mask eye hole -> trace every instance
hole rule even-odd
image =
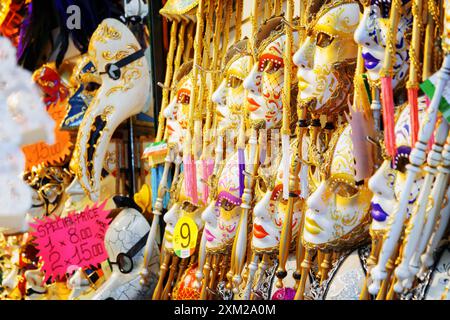
[[[231,88],[237,88],[241,85],[243,81],[240,79],[234,76],[230,76],[228,79],[228,87]]]
[[[319,32],[317,35],[317,45],[322,48],[324,48],[328,46],[333,42],[334,38],[334,37],[322,32]]]
[[[189,104],[190,102],[190,96],[184,93],[180,93],[178,96],[177,102],[181,104]]]
[[[261,57],[261,61],[259,65],[259,71],[265,73],[272,74],[276,72],[281,69],[284,65],[283,63],[283,59],[277,56],[270,54]]]
[[[355,187],[347,183],[340,181],[335,181],[330,183],[330,187],[333,192],[334,193],[339,196],[345,198],[349,198],[354,196],[359,192],[358,188]]]
[[[267,187],[266,183],[263,178],[258,178],[257,186],[260,192],[262,193],[266,193],[267,191]]]
[[[222,208],[226,211],[230,211],[234,209],[235,207],[235,205],[230,202],[226,199],[223,199],[222,202]]]

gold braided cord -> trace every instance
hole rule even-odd
[[[283,1],[281,0],[275,0],[274,7],[274,16],[277,16],[281,14],[283,5]]]
[[[222,46],[220,58],[221,60],[225,57],[228,46],[230,29],[230,22],[232,13],[233,5],[233,1],[231,0],[226,0],[225,17],[224,30]]]
[[[172,23],[170,37],[169,51],[167,57],[166,63],[167,63],[166,71],[165,80],[164,86],[162,94],[162,101],[159,115],[158,124],[158,129],[156,138],[156,142],[161,141],[164,131],[164,120],[163,111],[167,106],[169,102],[169,89],[171,85],[172,81],[173,73],[173,63],[176,46],[177,31],[178,23],[175,19]]]
[[[395,59],[395,53],[396,37],[398,25],[400,17],[401,9],[401,0],[392,0],[392,4],[390,16],[389,29],[386,44],[385,55],[386,59],[385,59],[383,67],[380,71],[380,77],[392,77],[393,73],[393,67]]]
[[[427,22],[425,31],[424,50],[423,58],[422,79],[424,80],[428,79],[431,75],[433,71],[432,68],[434,52],[434,36],[435,22],[431,14],[428,9],[429,7],[428,0],[424,5],[424,12],[427,12]]]
[[[187,21],[183,20],[181,23],[180,29],[178,33],[178,45],[174,63],[174,67],[173,74],[176,75],[179,68],[181,64],[182,55],[184,52],[185,47],[184,45],[186,28],[188,23]],[[174,98],[176,94],[175,90],[171,90],[171,99],[175,99]]]
[[[293,37],[293,32],[289,25],[285,24],[285,31],[286,37],[285,43],[284,66],[284,87],[282,99],[283,107],[283,115],[282,134],[290,135],[290,114],[291,92],[291,87],[292,59]],[[290,24],[293,18],[294,4],[293,0],[288,0],[287,8],[286,19]]]
[[[257,53],[257,47],[256,43],[257,41],[256,37],[258,30],[258,26],[259,16],[258,16],[260,4],[260,0],[253,0],[253,5],[251,19],[252,28],[251,32],[252,36],[251,39],[251,46],[253,54],[254,61],[257,61],[258,56],[257,58],[256,51]]]
[[[418,73],[420,69],[419,54],[421,42],[422,17],[423,7],[423,0],[413,0],[412,5],[413,24],[412,35],[412,39],[409,52],[409,56],[411,61],[409,73],[409,78],[407,84],[407,88],[418,88]]]
[[[235,43],[239,41],[240,41],[242,34],[242,24],[243,4],[243,0],[236,0],[236,9],[235,36]]]
[[[210,1],[207,10],[206,14],[205,12],[206,20],[205,31],[203,39],[203,48],[202,69],[200,73],[201,80],[201,84],[199,89],[199,93],[198,97],[196,115],[195,113],[196,120],[201,120],[204,113],[204,109],[205,107],[204,102],[206,101],[205,96],[207,90],[206,85],[206,75],[204,71],[208,69],[210,64],[210,43],[212,31],[213,13],[213,6]],[[196,84],[194,82],[194,87]]]
[[[288,24],[285,24],[285,34],[286,32],[284,63],[284,87],[282,99],[283,103],[283,117],[282,134],[290,136],[291,135],[290,126],[291,81],[292,65],[293,32],[291,28]],[[285,271],[285,265],[289,252],[289,248],[292,238],[292,212],[289,207],[293,207],[293,201],[292,197],[289,197],[289,203],[287,212],[285,214],[285,218],[283,222],[282,231],[280,239],[279,254],[279,269],[283,274]],[[287,0],[286,21],[291,24],[293,20],[294,0]],[[280,277],[277,286],[278,287],[282,287],[282,280]]]
[[[214,114],[215,108],[214,110],[215,105],[212,100],[212,96],[215,90],[217,85],[218,73],[214,72],[211,75],[211,82],[208,99],[207,100],[207,111],[206,120],[204,128],[204,145],[203,150],[208,153],[207,146],[211,142],[212,135],[210,131],[214,120],[214,129],[216,125]],[[215,13],[215,21],[214,34],[215,35],[213,42],[213,51],[211,63],[209,67],[212,71],[216,71],[220,66],[219,62],[220,46],[220,38],[222,23],[223,4],[224,0],[218,0]],[[213,154],[206,154],[205,157],[207,158]]]
[[[204,26],[204,19],[203,15],[205,4],[205,0],[200,0],[197,10],[196,17],[197,23],[196,28],[196,32],[194,44],[194,65],[192,73],[192,79],[193,89],[191,93],[189,111],[189,119],[188,130],[191,135],[193,129],[194,123],[194,119],[195,109],[197,101],[197,82],[199,69],[195,66],[201,65],[202,51],[202,41]],[[186,146],[186,148],[190,148],[190,146]]]
[[[191,59],[191,53],[194,41],[194,36],[196,23],[190,23],[187,30],[187,41],[185,50],[183,56],[183,62],[185,62]]]

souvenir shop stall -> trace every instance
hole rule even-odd
[[[0,233],[0,300],[450,300],[450,0],[5,0],[0,2]]]

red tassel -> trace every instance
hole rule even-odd
[[[418,112],[418,89],[416,88],[409,88],[408,91],[408,100],[410,108],[410,112],[411,134],[411,146],[414,147],[418,137],[419,125],[420,127]]]
[[[185,187],[186,195],[191,198],[193,203],[196,204],[198,203],[197,181],[196,172],[196,167],[195,162],[193,159],[192,155],[188,155],[184,157],[184,161],[185,183]]]
[[[384,128],[386,148],[387,154],[394,158],[396,149],[395,136],[394,104],[393,97],[392,81],[392,77],[382,77],[381,80],[381,86],[382,98],[383,112]]]

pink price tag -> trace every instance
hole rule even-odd
[[[44,281],[60,279],[67,273],[79,268],[84,268],[97,265],[105,261],[108,257],[104,244],[104,238],[110,221],[107,217],[110,211],[103,210],[106,204],[106,201],[99,205],[95,203],[91,208],[87,207],[80,213],[72,212],[65,218],[58,217],[54,218],[47,217],[41,220],[36,220],[31,226],[34,230],[31,234],[35,238],[35,242],[39,251],[38,255],[40,256],[43,262],[42,270],[45,274]]]

